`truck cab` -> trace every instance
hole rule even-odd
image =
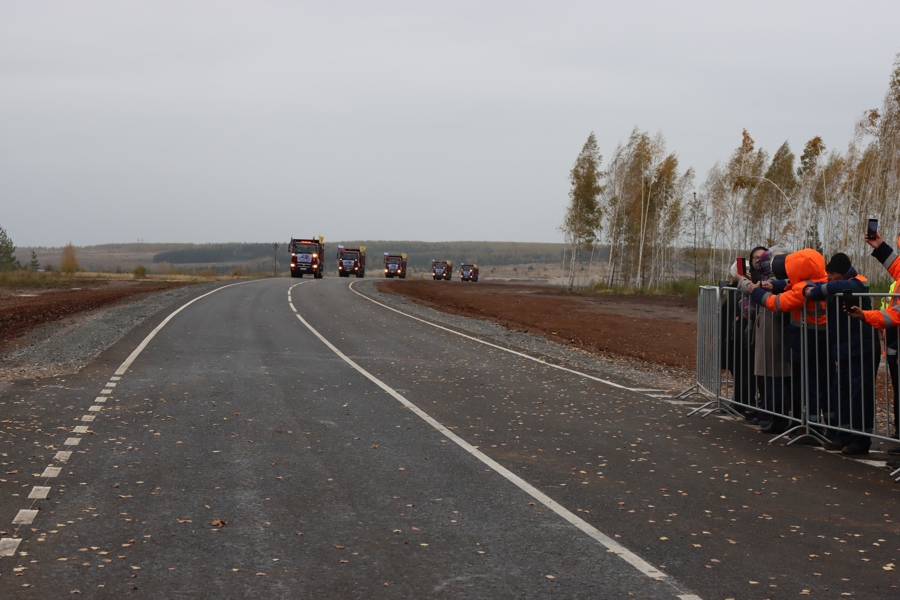
[[[432,264],[433,280],[451,280],[453,268],[451,261],[440,261],[432,260]]]
[[[348,248],[338,245],[337,260],[338,272],[341,277],[347,277],[354,275],[358,278],[365,276],[366,258],[366,249],[364,245],[357,248]]]
[[[467,281],[476,282],[478,281],[479,271],[477,264],[470,264],[464,263],[460,265],[460,277],[461,281]]]
[[[407,269],[407,254],[396,254],[384,253],[384,276],[387,278],[392,278],[396,276],[402,279],[406,279]]]

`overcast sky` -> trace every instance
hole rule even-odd
[[[0,224],[18,246],[136,242],[269,242],[310,235],[339,239],[562,241],[558,230],[568,199],[568,173],[589,132],[594,131],[605,157],[636,128],[665,135],[668,150],[697,172],[697,185],[740,144],[743,127],[770,153],[787,140],[798,156],[806,140],[821,134],[829,148],[845,149],[863,109],[881,106],[895,54],[900,50],[900,1],[626,2],[427,1],[213,2],[34,1],[0,0]]]

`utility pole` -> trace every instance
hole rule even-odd
[[[273,243],[274,258],[273,267],[273,276],[277,278],[277,252],[279,245],[278,243]]]

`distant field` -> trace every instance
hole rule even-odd
[[[371,275],[379,275],[383,252],[402,252],[407,254],[413,275],[430,273],[430,260],[451,260],[456,266],[462,262],[472,262],[480,265],[482,278],[519,279],[526,281],[550,280],[563,276],[563,244],[498,242],[340,241],[326,241],[327,258],[334,259],[339,243],[349,247],[367,246],[368,268]],[[114,273],[131,273],[139,265],[144,266],[149,274],[198,273],[208,270],[225,275],[236,269],[248,274],[273,272],[276,252],[270,244],[175,244],[129,243],[76,247],[77,260],[84,270]],[[24,262],[34,251],[42,267],[58,266],[62,247],[18,247],[16,254]],[[282,276],[287,272],[289,257],[286,244],[277,249],[277,270]]]

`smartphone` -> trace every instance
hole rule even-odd
[[[878,230],[878,219],[869,219],[867,229],[867,239],[875,239],[875,236]]]
[[[846,289],[842,293],[842,307],[845,312],[849,312],[851,307],[855,306],[855,303],[852,290]]]
[[[736,259],[737,273],[739,277],[744,277],[746,273],[745,262],[744,257],[737,257]]]

